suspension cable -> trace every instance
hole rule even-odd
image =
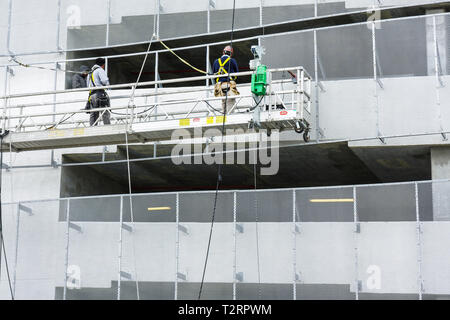
[[[220,183],[222,180],[222,164],[219,162],[218,167],[216,185],[213,210],[211,220],[210,230],[207,248],[200,287],[198,297],[200,301],[203,288],[206,271],[209,256],[210,248],[215,217],[217,205],[218,193]],[[225,125],[227,110],[228,93],[231,88],[231,84],[229,85],[230,89],[226,91],[225,96],[225,100],[223,114],[223,121],[221,129],[221,145],[223,146],[224,135],[225,129]],[[232,47],[233,40],[235,13],[235,0],[233,0],[232,21],[231,31],[230,46]],[[228,67],[228,75],[231,70],[231,58]],[[231,80],[231,78],[228,79]]]
[[[135,84],[132,89],[132,92],[129,99],[126,110],[126,121],[125,140],[127,164],[127,169],[129,196],[130,212],[132,228],[132,232],[136,232],[132,199],[132,189],[131,172],[130,165],[129,146],[128,135],[132,121],[130,122],[129,112],[130,106],[135,108],[134,101],[135,92],[136,88],[139,83],[141,77],[153,42],[153,40],[156,36],[156,19],[154,15],[153,20],[154,28],[153,33],[149,40],[149,44]],[[133,259],[135,272],[135,279],[137,300],[140,300],[140,294],[138,276],[136,264],[136,254],[135,247],[134,236],[132,236]],[[155,1],[155,7],[156,5],[156,0]]]
[[[258,206],[257,191],[256,193],[257,187],[257,149],[254,150],[255,154],[254,161],[255,161],[253,170],[254,182],[254,198],[255,220],[255,224],[256,246],[256,260],[257,264],[258,282],[258,299],[261,300],[261,274],[260,270],[259,239],[258,221],[259,222]],[[256,139],[256,143],[258,143],[258,139]]]

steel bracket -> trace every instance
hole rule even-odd
[[[177,272],[177,278],[182,280],[187,281],[187,275],[183,273]]]
[[[32,210],[31,208],[27,207],[22,204],[19,204],[19,211],[22,211],[29,214],[30,216],[33,215]]]
[[[184,226],[180,224],[178,226],[178,230],[186,234],[187,235],[189,235],[189,232],[188,227]]]
[[[71,228],[79,232],[80,233],[82,233],[82,227],[72,222],[69,222],[69,228]]]
[[[129,232],[133,232],[133,227],[130,225],[123,223],[122,224],[122,228],[127,231]]]
[[[120,271],[120,277],[126,279],[131,280],[132,278],[132,277],[131,273],[129,273],[125,271]]]
[[[3,163],[1,164],[2,170],[4,168],[8,173],[10,170],[10,166],[5,163]]]

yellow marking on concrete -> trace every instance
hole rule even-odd
[[[73,130],[73,135],[76,136],[84,135],[84,130],[85,132],[84,128],[77,128]]]
[[[216,119],[216,123],[224,123],[224,120],[226,123],[226,117],[224,116],[217,116]]]
[[[180,119],[179,121],[179,125],[182,126],[186,126],[190,125],[190,119]]]
[[[66,133],[65,132],[64,130],[63,130],[52,129],[48,131],[50,132],[48,133],[49,137],[64,137]]]

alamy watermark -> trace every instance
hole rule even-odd
[[[188,164],[224,164],[228,165],[237,164],[261,164],[260,175],[274,175],[278,173],[279,167],[279,130],[271,130],[269,138],[267,130],[262,129],[257,132],[250,132],[243,129],[226,129],[222,142],[222,134],[220,130],[211,128],[203,132],[201,128],[195,128],[193,136],[189,130],[185,129],[177,129],[172,134],[171,140],[181,140],[181,142],[175,145],[171,153],[172,161],[175,165]],[[207,141],[206,146],[202,143],[193,143],[191,139],[200,139],[205,137]]]

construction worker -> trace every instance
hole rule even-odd
[[[89,73],[90,69],[90,68],[84,65],[82,65],[79,70],[79,73],[74,74],[72,78],[72,89],[85,88],[87,87],[87,84],[86,79]],[[90,103],[91,102],[87,101],[85,106],[85,110],[91,109],[90,108]]]
[[[89,73],[90,69],[90,68],[84,65],[82,65],[79,70],[79,73],[74,74],[74,75],[72,78],[72,89],[82,88],[86,88],[87,86],[86,78]]]
[[[223,113],[225,114],[230,111],[233,106],[235,102],[235,98],[230,98],[230,96],[240,95],[236,87],[236,77],[221,77],[216,79],[216,83],[214,93],[216,97],[223,96],[227,96],[227,99],[222,100],[222,105]],[[222,74],[233,73],[239,72],[238,67],[236,60],[232,58],[233,52],[233,48],[228,44],[223,50],[223,55],[219,58],[214,61],[213,68],[213,73],[218,75]]]
[[[89,75],[88,83],[88,87],[91,88],[102,86],[106,86],[110,85],[108,76],[105,71],[105,58],[99,58],[95,60],[95,65],[93,66]],[[97,90],[93,89],[89,91],[89,100],[91,109],[100,108],[110,108],[110,100],[108,95],[104,89]],[[97,119],[99,118],[99,114],[101,113],[103,122],[105,125],[110,124],[110,114],[109,110],[103,110],[99,112],[90,111],[90,126],[97,125]]]

